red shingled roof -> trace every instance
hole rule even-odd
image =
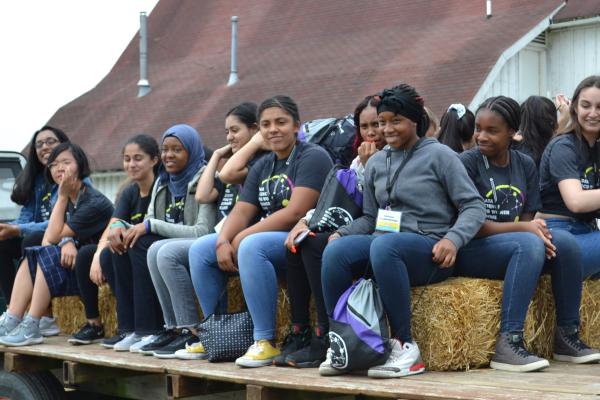
[[[562,4],[561,0],[495,0],[492,19],[485,19],[485,2],[470,0],[380,0],[358,1],[334,0],[259,0],[242,2],[231,0],[163,0],[158,3],[149,18],[149,77],[153,92],[142,98],[137,98],[139,38],[135,37],[107,76],[92,90],[58,110],[49,123],[61,127],[88,152],[95,170],[121,169],[120,150],[126,138],[141,131],[159,137],[164,130],[175,123],[188,123],[197,128],[210,148],[221,145],[225,142],[223,123],[226,111],[239,102],[249,100],[258,102],[274,94],[288,94],[298,102],[302,119],[347,114],[365,96],[402,80],[414,85],[436,113],[441,114],[447,105],[459,101],[468,104],[503,51],[510,46]],[[239,16],[239,82],[231,88],[226,86],[229,74],[230,18],[233,14]]]
[[[553,22],[561,22],[576,19],[584,18],[588,18],[600,15],[600,2],[596,0],[568,0],[566,6],[558,12],[556,16],[553,18]]]

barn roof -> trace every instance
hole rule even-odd
[[[380,0],[358,1],[334,0],[257,0],[240,2],[235,0],[162,0],[157,4],[148,20],[149,76],[153,91],[144,97],[137,99],[139,37],[134,37],[110,72],[96,87],[59,109],[49,123],[61,127],[86,150],[96,171],[121,169],[120,149],[128,137],[143,132],[158,137],[168,127],[177,123],[187,123],[196,127],[210,148],[224,144],[224,115],[233,106],[243,101],[260,101],[272,95],[287,94],[297,100],[303,120],[347,114],[365,96],[401,81],[414,85],[431,108],[440,115],[450,103],[469,103],[503,52],[562,5],[561,0],[495,0],[492,18],[485,18],[485,2],[468,0]],[[239,83],[227,88],[230,58],[230,17],[239,16]]]

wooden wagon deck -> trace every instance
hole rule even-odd
[[[135,398],[177,398],[236,390],[246,390],[246,399],[323,399],[346,395],[358,398],[431,399],[600,399],[600,365],[574,365],[562,363],[552,363],[551,367],[542,372],[525,374],[501,372],[488,369],[472,370],[468,372],[428,372],[422,375],[398,379],[376,380],[361,376],[320,377],[316,369],[302,369],[269,367],[254,369],[242,369],[231,363],[211,363],[204,361],[163,360],[137,354],[115,352],[96,345],[82,346],[73,346],[67,343],[65,337],[48,338],[44,344],[19,348],[0,348],[4,355],[4,369],[13,372],[46,369],[62,369],[62,376],[65,386],[106,393],[131,396]]]

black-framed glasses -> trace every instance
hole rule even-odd
[[[58,139],[50,137],[45,140],[39,140],[35,141],[35,148],[37,149],[41,149],[44,145],[45,144],[48,146],[52,146],[58,143],[59,141]]]

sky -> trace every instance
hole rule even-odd
[[[59,108],[93,88],[110,70],[139,29],[139,15],[141,11],[150,12],[159,0],[13,0],[0,2],[0,150],[21,151],[36,130],[43,126]]]

